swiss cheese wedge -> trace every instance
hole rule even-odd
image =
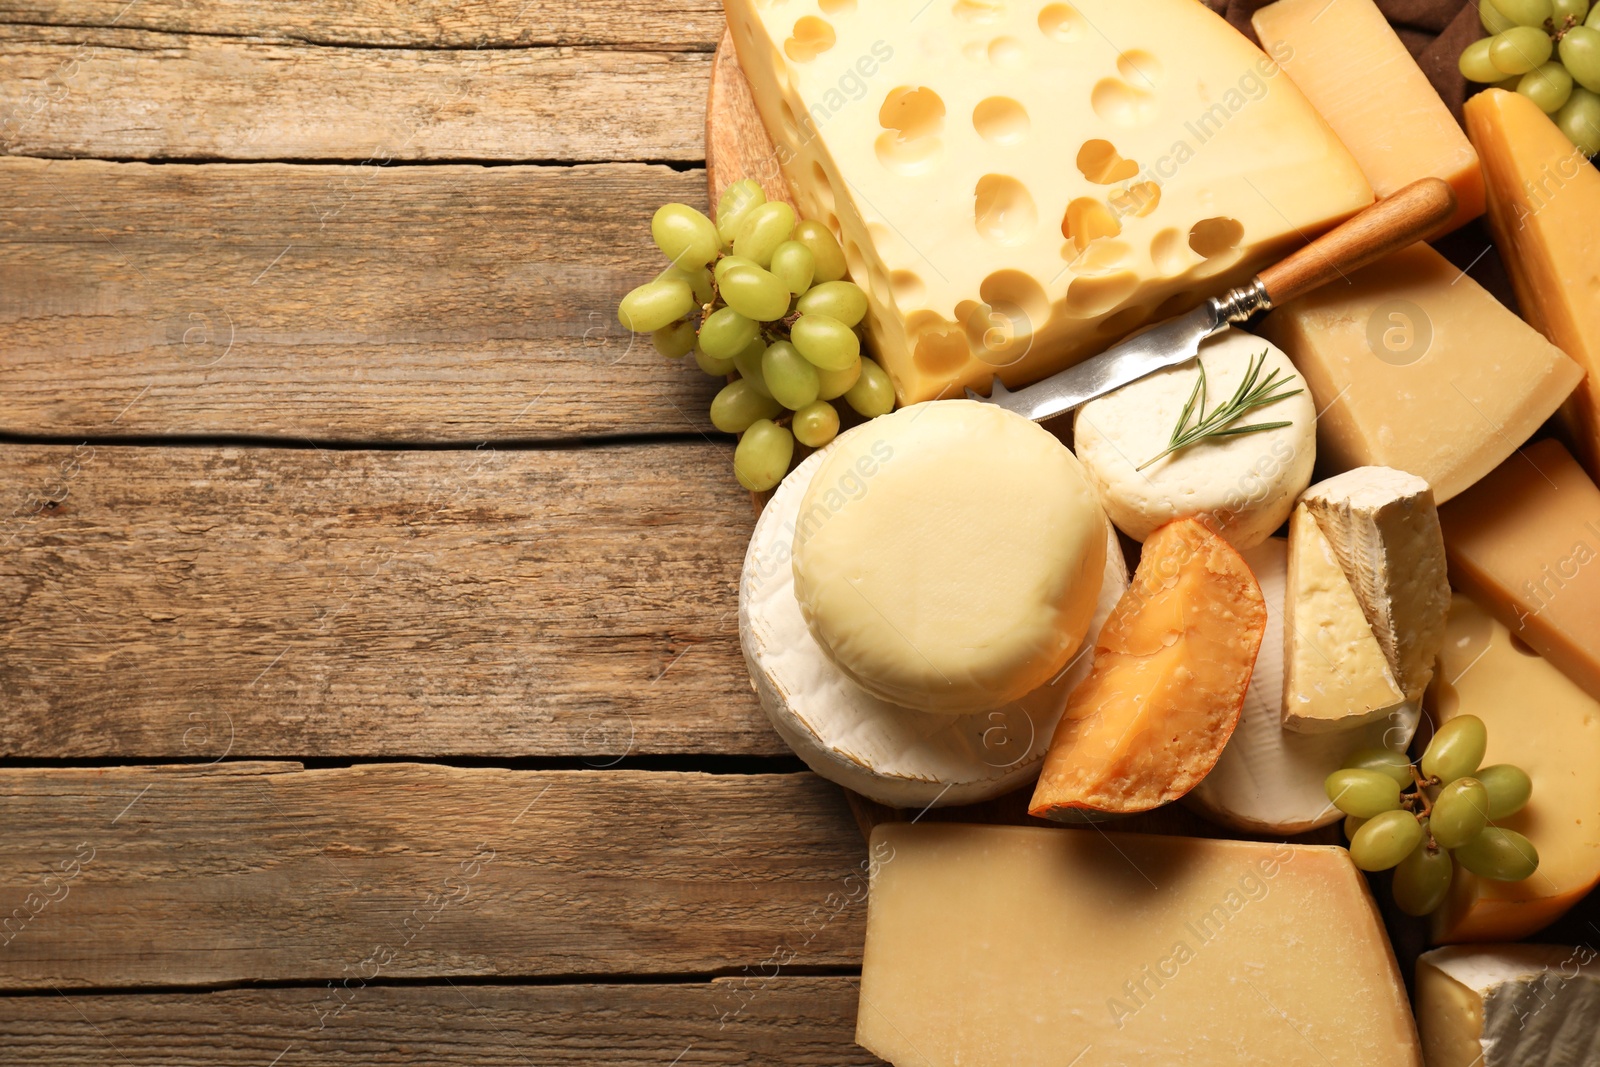
[[[1055,733],[1029,808],[1034,816],[1072,818],[1075,808],[1119,813],[1147,810],[1183,797],[1209,772],[1235,729],[1267,623],[1267,612],[1258,583],[1236,550],[1196,519],[1181,519],[1160,528],[1146,540],[1133,581],[1101,631],[1090,676],[1073,693]]]

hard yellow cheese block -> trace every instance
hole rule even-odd
[[[1470,98],[1464,111],[1468,130],[1482,158],[1488,189],[1489,219],[1495,242],[1506,264],[1522,312],[1529,321],[1585,369],[1587,377],[1564,411],[1589,474],[1600,478],[1600,175],[1539,108],[1520,94],[1491,89]]]
[[[1397,468],[1425,479],[1441,504],[1479,480],[1533,434],[1582,380],[1582,369],[1431,247],[1419,243],[1273,312],[1263,323],[1262,333],[1287,352],[1310,387],[1318,411],[1317,448],[1322,466],[1332,473],[1368,465]]]
[[[1029,827],[886,824],[873,832],[871,882],[856,1041],[897,1067],[1055,1065],[1182,1064],[1186,1067],[1275,1067],[1331,1064],[1385,1067],[1420,1064],[1417,1038],[1397,967],[1364,881],[1343,849]]]
[[[1287,76],[1225,21],[1194,0],[1080,0],[1076,4],[905,0],[772,2],[724,0],[734,44],[803,215],[824,220],[840,235],[852,277],[868,291],[870,346],[889,372],[902,403],[959,395],[961,386],[986,387],[996,373],[1010,386],[1033,381],[1096,352],[1149,319],[1191,307],[1371,202],[1371,190],[1352,157]]]
[[[1458,594],[1453,601],[1433,699],[1436,722],[1442,724],[1460,715],[1476,715],[1487,725],[1488,743],[1484,766],[1511,762],[1531,776],[1534,791],[1527,807],[1495,824],[1524,834],[1539,852],[1540,866],[1529,879],[1510,883],[1482,879],[1457,866],[1447,902],[1431,917],[1435,943],[1515,940],[1535,932],[1554,921],[1600,881],[1600,705],[1530,649],[1468,597]]]
[[[1415,180],[1431,176],[1449,181],[1457,196],[1457,212],[1444,229],[1453,229],[1483,213],[1485,196],[1477,153],[1439,96],[1373,0],[1279,0],[1251,16],[1257,36],[1349,148],[1378,196],[1387,197]]]

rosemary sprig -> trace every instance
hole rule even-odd
[[[1216,408],[1208,415],[1206,411],[1206,377],[1204,363],[1198,359],[1199,377],[1174,429],[1166,449],[1136,468],[1141,471],[1169,455],[1205,440],[1271,430],[1292,425],[1288,420],[1239,426],[1232,425],[1250,411],[1299,394],[1303,389],[1273,393],[1289,383],[1293,378],[1280,379],[1280,370],[1276,368],[1258,382],[1267,354],[1265,348],[1258,357],[1252,357],[1245,377],[1230,400]]]

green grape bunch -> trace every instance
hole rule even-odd
[[[1569,139],[1590,158],[1600,152],[1600,3],[1591,7],[1590,0],[1477,0],[1480,22],[1489,35],[1469,45],[1459,57],[1459,70],[1468,80],[1522,93],[1550,116]]]
[[[1448,721],[1432,738],[1417,767],[1404,754],[1381,748],[1359,749],[1324,781],[1329,800],[1346,815],[1345,829],[1353,862],[1364,871],[1394,870],[1392,892],[1399,909],[1413,916],[1427,915],[1445,902],[1456,863],[1471,873],[1490,880],[1519,881],[1532,875],[1540,862],[1535,847],[1524,835],[1492,824],[1523,809],[1531,797],[1532,781],[1525,771],[1508,763],[1480,767],[1487,745],[1486,725],[1476,716],[1464,715]]]
[[[702,372],[720,378],[738,374],[712,400],[709,419],[718,430],[741,435],[734,457],[735,478],[748,490],[763,491],[776,486],[790,469],[796,442],[817,449],[831,442],[840,428],[840,414],[833,402],[841,399],[867,419],[889,413],[895,401],[891,380],[879,364],[863,356],[857,328],[867,312],[867,294],[849,279],[843,251],[829,229],[816,221],[800,221],[788,203],[767,200],[759,184],[749,179],[732,183],[719,199],[716,222],[687,204],[667,203],[654,214],[650,234],[671,264],[654,279],[627,293],[617,309],[621,325],[637,333],[650,333],[659,353],[675,359],[691,355]]]

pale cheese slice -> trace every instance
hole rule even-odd
[[[1398,687],[1408,700],[1418,700],[1432,676],[1434,662],[1442,645],[1450,601],[1444,545],[1433,494],[1427,482],[1414,475],[1384,467],[1363,467],[1341,474],[1310,487],[1301,498],[1327,538],[1388,661]]]
[[[1284,608],[1282,724],[1285,728],[1304,733],[1339,731],[1386,718],[1405,702],[1365,613],[1330,544],[1305,504],[1297,506],[1290,521],[1287,594]]]
[[[922,824],[880,824],[871,838],[869,905],[857,1020],[857,1042],[897,1067],[1069,1067],[1142,1064],[1193,1067],[1419,1067],[1418,1041],[1398,969],[1363,877],[1341,848],[1166,837],[1080,829]]]
[[[1447,946],[1421,955],[1416,970],[1416,1013],[1427,1067],[1589,1067],[1600,1062],[1600,966],[1592,946],[1518,945]]]
[[[1093,646],[1105,621],[1128,585],[1128,572],[1116,534],[1107,525],[1106,558],[1098,602],[1083,645],[1068,666],[1048,684],[1010,704],[966,716],[931,715],[882,700],[862,689],[833,663],[812,636],[793,592],[792,542],[808,485],[835,443],[804,460],[780,485],[761,512],[747,552],[740,587],[739,622],[742,648],[760,704],[781,737],[817,774],[878,802],[895,807],[916,809],[979,802],[1019,788],[1036,778],[1069,694],[1091,671]],[[840,440],[867,429],[866,425],[847,432]]]
[[[1242,555],[1255,574],[1268,608],[1268,623],[1238,725],[1215,767],[1184,801],[1210,819],[1237,830],[1262,834],[1297,834],[1338,821],[1344,815],[1328,801],[1322,782],[1356,749],[1381,746],[1404,752],[1419,724],[1420,705],[1413,703],[1402,704],[1381,720],[1347,731],[1307,734],[1284,729],[1284,637],[1288,544],[1283,538],[1271,538]]]

